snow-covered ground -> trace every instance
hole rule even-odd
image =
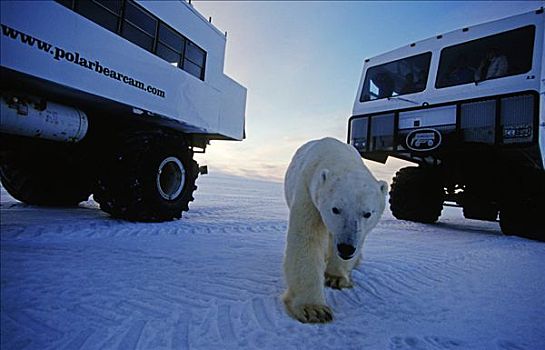
[[[199,179],[195,202],[180,221],[158,224],[131,223],[111,219],[89,201],[74,209],[57,209],[30,207],[17,202],[1,190],[1,349],[366,349],[545,349],[545,244],[514,237],[502,237],[497,224],[463,220],[459,209],[446,208],[439,224],[427,225],[397,221],[388,212],[366,242],[363,263],[354,273],[356,288],[341,291],[327,290],[327,299],[335,313],[334,323],[322,325],[303,325],[286,316],[279,298],[284,288],[282,266],[287,214],[280,184],[219,175],[209,175]]]

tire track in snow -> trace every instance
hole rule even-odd
[[[43,322],[35,319],[28,311],[19,311],[16,313],[9,313],[8,317],[17,324],[18,327],[26,328],[36,333],[40,334],[48,334],[52,338],[62,338],[66,334],[62,331],[47,325]]]
[[[148,321],[141,320],[137,320],[129,329],[119,343],[117,348],[120,350],[132,350],[136,348],[140,340],[141,335]]]
[[[172,349],[190,349],[189,336],[189,328],[192,318],[192,314],[190,310],[187,314],[181,314],[176,322],[174,326],[172,341]]]
[[[247,293],[249,289],[255,294],[261,294],[264,296],[271,294],[269,291],[265,290],[264,286],[270,288],[276,286],[271,283],[254,281],[250,279],[237,279],[225,277],[218,281],[207,283],[209,285],[214,286],[218,286],[220,285],[227,290],[240,291],[238,292]]]
[[[422,290],[453,279],[462,278],[469,272],[473,272],[477,269],[483,269],[483,266],[479,266],[469,269],[464,262],[468,259],[472,261],[479,257],[479,251],[466,250],[454,256],[444,256],[442,252],[431,252],[428,254],[419,253],[419,250],[415,250],[408,253],[405,250],[401,255],[406,257],[403,260],[396,257],[392,257],[386,260],[379,261],[371,259],[364,260],[361,270],[362,274],[369,276],[365,280],[367,285],[375,291],[374,296],[381,289],[387,288],[390,292],[398,294],[402,291],[405,293],[417,293]],[[462,271],[465,267],[468,271]],[[393,252],[397,248],[393,247]]]
[[[99,307],[88,305],[84,305],[78,304],[73,307],[69,310],[74,313],[73,314],[82,318],[92,320],[98,324],[112,326],[119,325],[120,321],[116,320],[116,314],[111,315],[109,310],[103,309]]]
[[[155,309],[149,305],[138,301],[132,300],[124,300],[120,302],[119,307],[127,309],[127,311],[135,311],[141,314],[146,316],[150,316],[154,318],[163,319],[168,317],[169,311],[165,310],[159,310]]]
[[[270,312],[267,307],[264,300],[260,298],[254,298],[252,301],[252,308],[254,316],[258,324],[261,328],[265,330],[270,331],[274,330],[276,326],[275,323],[270,315]]]
[[[357,281],[357,283],[356,287],[360,287],[370,294],[373,297],[379,300],[380,301],[384,301],[383,297],[380,294],[375,286],[368,280],[370,279],[360,277],[361,273],[357,270],[355,270],[351,273],[353,273],[353,278],[356,283]]]
[[[217,338],[219,330],[217,326],[215,334],[213,331],[214,330],[212,326],[213,322],[217,322],[217,307],[208,308],[208,312],[204,315],[203,319],[199,324],[197,328],[199,332],[198,337],[199,339],[207,337],[211,339]]]
[[[426,342],[434,346],[439,349],[449,349],[464,348],[464,343],[456,339],[444,337],[436,336],[427,336],[423,338]]]
[[[66,350],[81,349],[82,347],[89,338],[90,337],[96,332],[94,329],[85,329],[77,334],[77,335],[70,340],[67,345],[61,348],[64,350]]]
[[[524,350],[528,348],[527,346],[519,345],[507,340],[499,340],[495,343],[497,343],[497,348],[501,350]]]
[[[79,216],[78,211],[52,212],[38,208],[9,213],[3,210],[2,259],[3,324],[2,331],[10,337],[1,347],[8,349],[23,347],[57,349],[74,347],[113,348],[117,347],[203,349],[309,348],[384,349],[398,347],[402,349],[464,349],[489,347],[513,350],[532,347],[540,338],[527,329],[512,330],[500,322],[475,323],[475,310],[468,309],[469,318],[446,309],[449,296],[462,303],[469,294],[456,290],[457,282],[465,281],[471,271],[477,274],[472,282],[477,288],[481,269],[511,256],[517,256],[504,262],[524,262],[528,254],[544,257],[535,243],[516,238],[453,231],[452,225],[442,227],[411,224],[405,233],[402,222],[392,220],[389,229],[379,225],[380,234],[369,240],[362,266],[353,272],[355,290],[334,291],[328,288],[327,297],[335,300],[336,321],[329,325],[301,325],[287,316],[279,296],[284,286],[280,268],[286,228],[283,211],[272,208],[276,214],[269,214],[271,203],[250,199],[248,204],[240,204],[238,194],[217,198],[223,191],[209,196],[211,204],[218,201],[230,202],[226,208],[195,207],[180,222],[140,225],[111,219],[98,212]],[[420,334],[442,327],[466,327],[483,331],[480,340],[463,335],[465,343],[437,334]],[[22,327],[5,314],[28,311],[35,320],[64,332],[60,339],[46,329]],[[483,298],[483,294],[515,290],[506,278],[473,295],[487,301],[497,298]],[[541,321],[538,311],[505,319],[510,323],[532,316]],[[489,324],[502,331],[502,341],[487,335]],[[222,242],[217,250],[201,249],[215,242]],[[136,322],[145,322],[137,339],[138,330]],[[417,288],[416,292],[404,287],[403,282]],[[34,239],[40,225],[47,228]],[[124,304],[126,300],[142,304]],[[395,334],[399,339],[390,341]]]
[[[26,337],[22,339],[12,339],[4,340],[4,338],[0,336],[0,348],[3,349],[27,349],[33,342],[32,340]]]
[[[231,307],[228,305],[218,305],[217,320],[217,324],[218,330],[223,342],[227,343],[231,343],[236,341],[236,336],[234,331],[232,319],[231,314]]]
[[[356,306],[362,305],[363,303],[357,291],[357,285],[352,288],[344,289],[339,292],[341,292],[341,296],[348,301],[351,305],[355,307]]]
[[[167,295],[164,291],[145,289],[147,288],[137,288],[141,292],[148,293],[154,298],[160,299],[168,303],[176,305],[189,305],[193,307],[200,308],[204,308],[208,307],[208,305],[192,298],[186,297],[184,293],[180,293],[176,296]],[[165,288],[167,289],[162,290],[169,290],[169,288]]]
[[[201,288],[200,292],[201,296],[207,296],[224,301],[238,302],[245,299],[244,293],[245,295],[249,292],[244,289],[225,286],[220,283],[209,283],[200,281],[199,285]],[[221,289],[217,288],[218,286],[222,287]]]
[[[389,350],[419,350],[434,349],[438,350],[459,349],[464,349],[464,344],[460,341],[453,339],[444,337],[432,336],[426,336],[422,338],[417,337],[413,336],[396,336],[389,339]]]

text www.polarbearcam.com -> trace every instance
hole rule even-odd
[[[144,83],[131,77],[118,72],[110,68],[103,66],[98,60],[91,61],[82,56],[77,52],[71,52],[45,42],[30,35],[26,34],[2,24],[1,25],[3,35],[15,40],[19,39],[20,42],[29,46],[34,47],[46,53],[51,54],[54,59],[58,61],[64,60],[75,64],[107,77],[114,79],[142,90],[154,95],[164,98],[166,97],[165,91]]]

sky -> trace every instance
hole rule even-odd
[[[206,18],[211,17],[215,27],[228,33],[226,53],[225,72],[248,89],[246,112],[246,138],[243,142],[229,141],[213,141],[206,154],[198,158],[199,162],[208,165],[210,171],[281,181],[292,156],[298,147],[310,140],[330,136],[345,141],[347,136],[347,122],[351,113],[364,59],[389,51],[416,41],[464,27],[536,9],[545,5],[545,1],[376,1],[199,1],[192,0],[192,5]],[[386,165],[365,160],[366,164],[379,179],[390,180],[397,169],[410,164],[390,157]]]

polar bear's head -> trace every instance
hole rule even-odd
[[[345,260],[351,259],[359,253],[357,249],[361,246],[367,235],[377,224],[385,208],[385,199],[389,184],[383,181],[377,181],[370,173],[359,171],[351,171],[340,174],[324,169],[316,174],[311,182],[310,188],[312,199],[320,214],[322,219],[328,230],[332,235],[335,249],[339,257]]]

